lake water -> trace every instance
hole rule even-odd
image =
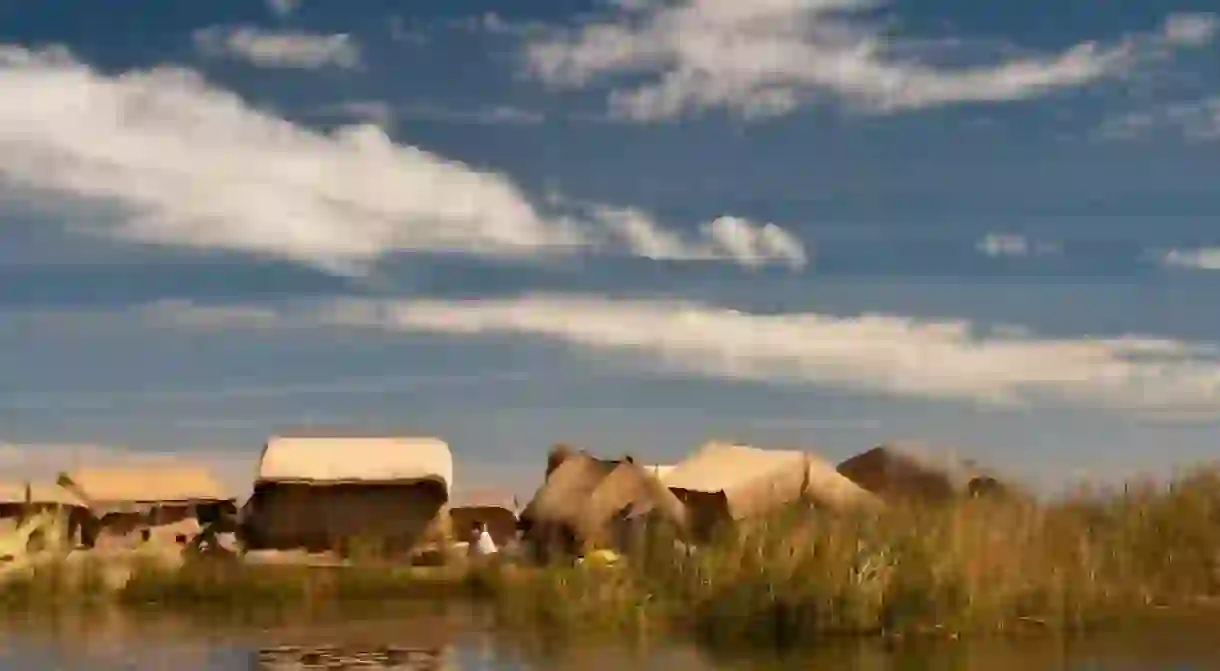
[[[493,633],[470,612],[432,610],[369,616],[296,616],[293,621],[271,618],[244,621],[189,618],[163,615],[97,614],[10,621],[0,634],[0,668],[52,670],[171,670],[262,671],[297,669],[425,669],[453,671],[621,671],[687,671],[821,669],[872,671],[955,671],[973,669],[992,671],[1033,671],[1043,669],[1071,671],[1130,671],[1220,669],[1220,640],[1212,626],[1199,623],[1144,628],[1137,633],[1114,634],[1073,641],[1039,639],[1016,642],[960,642],[897,646],[868,643],[829,645],[798,659],[779,660],[758,655],[729,658],[674,645],[630,649],[590,645],[548,650]]]

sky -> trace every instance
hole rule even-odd
[[[190,1],[130,0],[121,11],[86,0],[0,1],[0,472],[25,478],[101,461],[180,459],[208,464],[231,489],[247,488],[267,436],[307,427],[438,436],[449,442],[457,462],[456,487],[503,486],[528,493],[553,442],[568,441],[604,455],[672,463],[709,438],[807,450],[836,462],[884,441],[906,440],[982,462],[1039,488],[1146,473],[1161,475],[1214,458],[1220,408],[1220,200],[1220,22],[1213,2],[1044,0],[1000,5],[956,0],[640,0]]]

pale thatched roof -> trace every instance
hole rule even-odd
[[[257,479],[258,483],[302,483],[316,485],[355,484],[407,484],[419,482],[436,482],[449,491],[453,480],[453,459],[448,445],[440,439],[431,437],[415,437],[331,436],[313,436],[272,437],[265,446],[259,464]]]
[[[33,504],[51,504],[63,506],[83,508],[87,507],[76,495],[64,488],[58,486],[53,483],[39,482],[0,482],[0,504],[9,504],[24,503],[28,501]]]
[[[813,455],[794,450],[765,450],[743,445],[721,442],[708,442],[679,464],[665,476],[664,482],[672,490],[723,495],[730,516],[734,519],[742,519],[766,512],[778,506],[805,498],[825,507],[837,510],[875,503],[874,497],[834,471],[831,466]]]
[[[883,497],[902,498],[946,499],[970,493],[976,488],[984,487],[993,491],[1009,488],[996,474],[972,461],[959,458],[946,451],[936,451],[918,443],[890,443],[881,445],[841,462],[836,470],[862,487]]]
[[[91,506],[130,503],[181,503],[232,500],[231,496],[226,495],[210,472],[202,467],[183,465],[81,469],[65,474],[68,480],[67,489]]]

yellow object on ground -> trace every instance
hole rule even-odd
[[[621,559],[621,555],[612,550],[606,549],[599,549],[591,552],[577,560],[577,565],[589,567],[607,567],[617,565]]]

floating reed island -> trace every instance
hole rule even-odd
[[[365,443],[329,438],[296,449],[304,464],[293,466],[292,451],[279,448],[236,516],[212,513],[188,539],[139,526],[176,517],[89,494],[88,478],[64,478],[80,503],[34,506],[35,491],[27,487],[17,524],[0,551],[0,607],[11,611],[113,604],[157,608],[250,610],[380,606],[397,601],[470,600],[486,605],[502,627],[554,637],[616,634],[693,636],[722,643],[785,647],[841,636],[942,636],[1080,632],[1151,614],[1208,608],[1220,594],[1220,471],[1202,467],[1161,484],[1143,483],[1039,501],[997,474],[969,462],[936,461],[896,446],[879,446],[834,467],[804,451],[764,450],[731,443],[706,443],[674,466],[647,466],[630,457],[606,460],[573,448],[555,448],[548,457],[542,484],[522,510],[502,497],[451,495],[452,466],[442,442],[429,442],[411,471],[391,457],[412,447],[411,441]],[[467,558],[460,531],[477,520],[494,527],[502,552],[495,558]],[[97,539],[105,536],[106,515],[118,516],[135,545],[83,547],[68,540],[85,528]],[[195,515],[217,499],[198,481],[192,499],[166,492]],[[326,464],[341,446],[347,461],[343,469]],[[379,457],[351,465],[361,449]]]

